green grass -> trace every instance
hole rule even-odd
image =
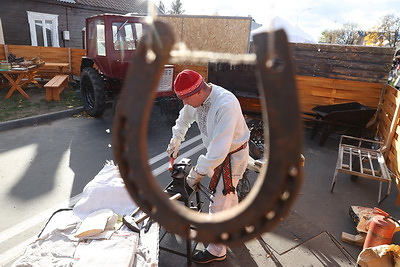
[[[6,95],[10,87],[0,87],[0,122],[12,120],[59,111],[82,106],[82,101],[77,95],[72,86],[69,87],[60,94],[61,101],[46,101],[45,96],[45,90],[37,87],[29,87],[23,90],[31,97],[28,99],[24,98],[18,91],[14,91],[9,99],[5,99],[5,95]]]

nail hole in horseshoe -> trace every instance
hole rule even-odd
[[[226,241],[229,237],[229,233],[223,232],[225,233],[222,233],[220,237],[221,237],[222,240]]]
[[[157,213],[157,209],[158,210],[156,206],[154,206],[151,208],[151,212],[153,215]]]
[[[271,211],[267,213],[266,217],[269,221],[270,220],[274,218],[276,214],[275,211]]]
[[[250,233],[254,232],[255,228],[253,225],[249,225],[245,227],[246,233]]]
[[[285,67],[285,63],[283,59],[277,54],[275,54],[272,58],[268,59],[267,59],[266,63],[266,67],[273,70],[278,73],[284,72],[283,71]]]
[[[293,166],[290,167],[288,172],[290,176],[294,177],[297,176],[298,172],[298,171],[297,167]]]
[[[141,199],[143,195],[143,193],[142,189],[138,188],[140,187],[135,187],[137,188],[136,191],[137,197],[138,195]]]
[[[150,64],[154,62],[156,58],[156,54],[155,53],[152,49],[148,49],[146,55],[146,57],[145,58],[147,63]]]
[[[281,200],[284,201],[288,200],[290,196],[290,192],[286,190],[286,191],[283,192],[281,196]]]

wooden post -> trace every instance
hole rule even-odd
[[[68,58],[69,68],[68,72],[69,78],[71,81],[73,76],[72,73],[72,57],[71,48],[68,48]]]
[[[8,45],[4,45],[4,50],[5,58],[8,62],[8,54],[9,56],[8,49]]]
[[[71,48],[68,48],[68,56],[69,70],[69,74],[73,73],[72,72],[72,61]]]

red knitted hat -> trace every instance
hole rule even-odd
[[[179,99],[184,99],[196,93],[201,89],[203,82],[203,77],[198,73],[194,71],[190,70],[184,70],[178,74],[174,82],[174,90]]]

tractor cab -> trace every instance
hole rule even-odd
[[[134,52],[135,52],[138,41],[142,35],[143,29],[143,25],[142,23],[143,17],[139,17],[109,14],[104,14],[91,17],[86,20],[86,40],[87,58],[94,62],[104,76],[114,79],[123,79],[127,70],[128,64]]]

